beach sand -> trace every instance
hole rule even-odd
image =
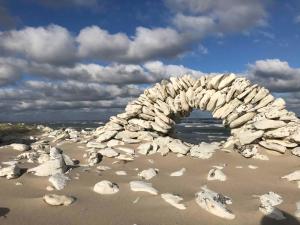
[[[292,216],[296,209],[296,202],[300,200],[300,189],[297,188],[297,184],[281,179],[280,177],[299,169],[299,158],[288,154],[277,156],[269,155],[270,161],[243,158],[239,153],[229,153],[218,151],[209,159],[205,160],[188,157],[178,157],[171,153],[164,157],[159,154],[144,156],[139,155],[134,161],[125,163],[124,162],[114,163],[117,159],[104,158],[98,165],[111,166],[110,170],[99,172],[95,167],[80,167],[72,169],[68,175],[71,179],[63,190],[50,192],[45,189],[49,184],[47,177],[39,177],[26,173],[16,179],[8,180],[0,177],[0,225],[118,225],[200,225],[231,225],[288,224],[292,225],[300,223]],[[195,201],[195,195],[203,185],[207,185],[210,189],[231,197],[233,203],[229,207],[237,217],[233,220],[228,220],[217,217],[200,208]],[[266,218],[258,209],[260,201],[252,196],[264,194],[270,191],[275,192],[282,196],[284,201],[277,207],[287,215],[287,220],[279,221]],[[129,182],[140,179],[137,175],[139,171],[150,168],[160,169],[158,175],[147,182],[151,182],[159,192],[159,196],[141,192],[130,191]],[[76,201],[69,206],[49,206],[41,198],[48,193],[64,194],[76,197]],[[120,191],[113,195],[101,195],[93,192],[93,185],[102,180],[108,180],[118,184]],[[84,144],[72,143],[65,143],[59,147],[67,154],[83,163],[85,162],[83,155],[86,148]],[[161,198],[160,194],[167,192],[183,196],[183,202],[186,206],[187,210],[180,210],[167,203]],[[206,177],[208,172],[214,165],[227,164],[223,170],[228,179],[224,182],[218,181],[207,181]],[[20,153],[10,148],[1,148],[0,153],[1,162],[10,160]],[[178,177],[171,177],[170,173],[186,167],[185,175]],[[128,173],[124,176],[119,176],[114,173],[119,170],[123,170]],[[29,168],[35,165],[24,162],[20,167]],[[247,165],[253,165],[259,167],[256,169],[250,169]],[[15,185],[19,181],[24,185]],[[240,165],[244,168],[235,168]]]

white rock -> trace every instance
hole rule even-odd
[[[114,194],[118,192],[119,190],[119,189],[118,185],[111,182],[107,180],[102,180],[104,181],[101,181],[95,184],[93,189],[94,191],[94,192],[105,195],[110,194]]]
[[[257,169],[259,167],[252,165],[248,165],[248,168],[253,169]]]
[[[207,176],[207,180],[211,181],[212,180],[226,181],[227,177],[226,176],[221,169],[213,168],[215,169],[211,169],[208,174]]]
[[[186,154],[189,152],[190,147],[189,147],[183,143],[179,140],[177,139],[175,139],[167,145],[170,150],[175,153]]]
[[[296,217],[300,218],[300,201],[299,201],[297,202],[296,203],[296,210],[294,214]]]
[[[152,147],[151,143],[144,143],[140,145],[137,147],[138,152],[143,155],[147,155],[151,149]]]
[[[278,144],[276,143],[268,142],[268,140],[266,141],[261,141],[260,140],[259,145],[263,146],[263,147],[268,149],[271,150],[281,153],[285,153],[286,149],[286,147]]]
[[[297,170],[289,174],[282,177],[283,179],[287,179],[289,181],[300,181],[300,170]]]
[[[264,133],[264,131],[258,131],[246,130],[244,131],[238,132],[237,134],[237,138],[238,138],[241,145],[245,145],[250,144],[256,140],[262,137]]]
[[[119,150],[131,155],[135,154],[135,150],[133,148],[120,146],[121,147],[116,147],[115,149]]]
[[[286,123],[282,121],[278,120],[274,120],[264,119],[265,120],[260,120],[255,122],[253,125],[256,129],[263,130],[270,129],[274,129],[282,127],[286,125]]]
[[[156,176],[158,172],[158,169],[150,168],[149,169],[141,171],[138,175],[139,176],[142,178],[146,180],[149,180]]]
[[[89,166],[93,166],[99,163],[101,159],[102,155],[97,152],[91,151],[92,152],[88,152],[87,155],[88,156],[87,161]]]
[[[113,139],[111,140],[106,143],[107,147],[113,147],[118,145],[122,145],[125,143],[122,141]]]
[[[49,185],[49,186],[46,187],[46,190],[49,191],[54,191],[56,189],[54,187]]]
[[[88,148],[92,148],[101,149],[106,147],[106,144],[102,143],[97,143],[99,142],[90,141],[92,142],[88,142],[86,145]]]
[[[154,188],[153,188],[151,183],[147,183],[142,181],[131,181],[130,183],[130,187],[132,191],[139,192],[145,192],[155,195],[159,194],[158,193],[158,191]]]
[[[0,177],[6,177],[8,179],[13,179],[19,177],[21,174],[21,169],[15,164],[16,165],[12,165],[7,167],[1,168],[0,166]]]
[[[253,112],[248,112],[250,113],[247,113],[239,117],[231,122],[229,126],[230,128],[234,128],[239,127],[247,122],[253,118],[255,118],[253,117],[257,114]]]
[[[247,147],[243,150],[240,152],[242,156],[244,156],[246,158],[251,158],[255,156],[256,154],[257,156],[258,151],[256,146],[252,146],[254,147]]]
[[[291,151],[292,154],[300,157],[300,147],[297,147],[293,149]]]
[[[207,159],[211,157],[212,157],[213,153],[219,148],[219,145],[217,144],[201,142],[200,145],[195,145],[190,149],[190,153],[192,157],[196,157],[202,159]]]
[[[30,149],[30,146],[29,146],[25,144],[14,143],[10,145],[14,150],[21,151],[26,151]]]
[[[119,155],[120,154],[113,149],[111,148],[106,148],[101,150],[100,150],[97,152],[104,156],[110,158],[111,158],[115,157]]]
[[[116,175],[123,176],[127,175],[127,172],[125,171],[116,171],[116,173],[115,171]]]
[[[205,186],[204,186],[200,188],[203,190],[197,193],[196,194],[196,201],[199,206],[212,214],[222,218],[229,219],[231,219],[230,220],[235,218],[235,215],[228,209],[226,207],[227,204],[232,204],[232,202],[230,198],[219,193],[217,193],[209,189]]]
[[[130,155],[121,154],[115,158],[121,160],[126,161],[133,161],[134,159],[134,157]]]
[[[183,168],[179,170],[171,173],[170,176],[181,176],[185,173],[186,169],[184,168]]]
[[[278,208],[274,207],[282,203],[283,201],[281,196],[273,192],[267,192],[269,193],[259,196],[259,198],[261,203],[259,207],[259,210],[264,214],[267,216],[276,220],[281,220],[286,219],[283,214]]]
[[[56,148],[51,148],[50,151],[50,159],[47,161],[38,166],[27,170],[28,173],[32,173],[37,176],[49,176],[53,175],[57,173],[62,173],[66,172],[67,168],[62,155],[60,151]]]
[[[184,204],[180,203],[183,199],[183,198],[177,195],[176,195],[169,193],[165,193],[161,194],[161,197],[168,203],[177,208],[181,210],[185,210],[186,208],[186,206]]]
[[[49,177],[49,182],[56,188],[54,189],[61,190],[66,186],[68,180],[69,182],[70,178],[64,175],[65,174],[58,173],[56,174],[55,174]]]
[[[113,138],[118,132],[119,131],[106,131],[106,132],[102,134],[97,138],[97,142],[101,142],[99,143],[107,141]]]
[[[62,195],[50,194],[49,195],[45,195],[43,198],[46,203],[53,206],[58,206],[62,205],[67,206],[71,204],[75,201],[75,198],[71,196]]]
[[[96,167],[98,168],[97,169],[101,171],[104,171],[112,169],[108,166],[105,166],[101,165]]]

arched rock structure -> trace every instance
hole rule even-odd
[[[185,75],[181,77],[172,77],[168,80],[164,80],[147,89],[135,100],[129,103],[125,108],[125,112],[111,117],[109,122],[103,127],[97,131],[99,142],[105,142],[111,139],[137,138],[141,140],[150,141],[160,136],[167,136],[171,133],[175,123],[183,117],[188,116],[190,112],[194,109],[206,110],[211,112],[214,118],[223,120],[223,125],[231,128],[231,135],[222,147],[236,149],[242,152],[246,148],[253,148],[253,147],[271,150],[282,153],[289,149],[297,147],[300,143],[300,125],[298,117],[293,113],[285,109],[285,101],[281,98],[275,98],[267,89],[256,84],[252,84],[249,80],[232,74],[227,74],[212,76],[205,76],[195,79],[189,75]]]

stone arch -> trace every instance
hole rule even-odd
[[[212,112],[213,118],[222,119],[224,126],[230,127],[231,131],[231,135],[223,145],[222,148],[233,148],[243,151],[250,148],[259,147],[283,153],[288,149],[297,147],[300,143],[300,125],[298,117],[292,112],[286,111],[285,101],[281,98],[275,98],[267,89],[256,84],[252,84],[249,80],[243,77],[238,77],[233,73],[213,76],[203,76],[196,79],[189,75],[185,75],[181,77],[172,77],[168,80],[164,80],[147,89],[135,100],[129,103],[125,108],[125,112],[111,117],[109,122],[105,126],[98,130],[98,141],[103,142],[107,141],[122,133],[127,133],[134,137],[134,133],[139,133],[141,139],[150,140],[159,136],[168,136],[172,131],[175,124],[179,119],[188,115],[194,109],[206,110]]]

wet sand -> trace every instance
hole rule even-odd
[[[236,153],[229,153],[218,151],[209,159],[205,160],[188,157],[178,157],[171,153],[164,157],[159,154],[144,156],[139,155],[134,161],[126,163],[122,162],[111,164],[117,160],[104,157],[98,165],[111,166],[110,170],[99,172],[95,167],[80,167],[72,169],[68,175],[71,179],[63,190],[50,192],[45,189],[50,184],[47,177],[39,177],[26,173],[16,179],[8,180],[0,177],[0,225],[7,225],[88,225],[176,225],[209,225],[231,225],[288,224],[292,225],[300,223],[292,216],[296,209],[296,202],[300,200],[300,190],[295,183],[289,182],[280,178],[282,176],[299,169],[299,158],[288,153],[280,156],[269,155],[270,161],[263,161],[255,159],[246,159]],[[237,217],[233,220],[226,220],[212,215],[198,206],[195,200],[195,194],[203,185],[207,185],[210,189],[231,197],[233,202],[229,207]],[[278,221],[267,219],[258,209],[260,201],[252,196],[264,194],[272,190],[282,196],[284,202],[277,207],[286,213],[287,220]],[[139,180],[138,172],[149,168],[155,168],[159,169],[158,175],[147,182],[151,182],[159,192],[157,196],[141,192],[132,192],[129,187],[129,181]],[[71,206],[48,206],[41,197],[50,193],[72,195],[77,199]],[[120,191],[113,195],[103,196],[92,191],[93,185],[102,180],[109,180],[118,184]],[[86,159],[82,158],[86,148],[84,144],[66,143],[59,147],[68,155],[84,164]],[[227,164],[223,171],[227,176],[226,182],[216,181],[206,181],[206,175],[213,165]],[[167,192],[181,195],[187,210],[179,210],[164,201],[160,195]],[[10,148],[1,148],[0,153],[0,162],[7,161],[20,153]],[[171,177],[170,173],[186,167],[185,175],[178,177]],[[123,170],[128,173],[124,176],[119,176],[114,173],[119,170]],[[19,166],[25,168],[32,168],[34,164],[24,163]],[[250,169],[247,165],[256,165],[258,169]],[[15,182],[20,182],[24,185],[17,186]],[[235,168],[240,165],[244,168]],[[75,179],[78,175],[79,179]]]

